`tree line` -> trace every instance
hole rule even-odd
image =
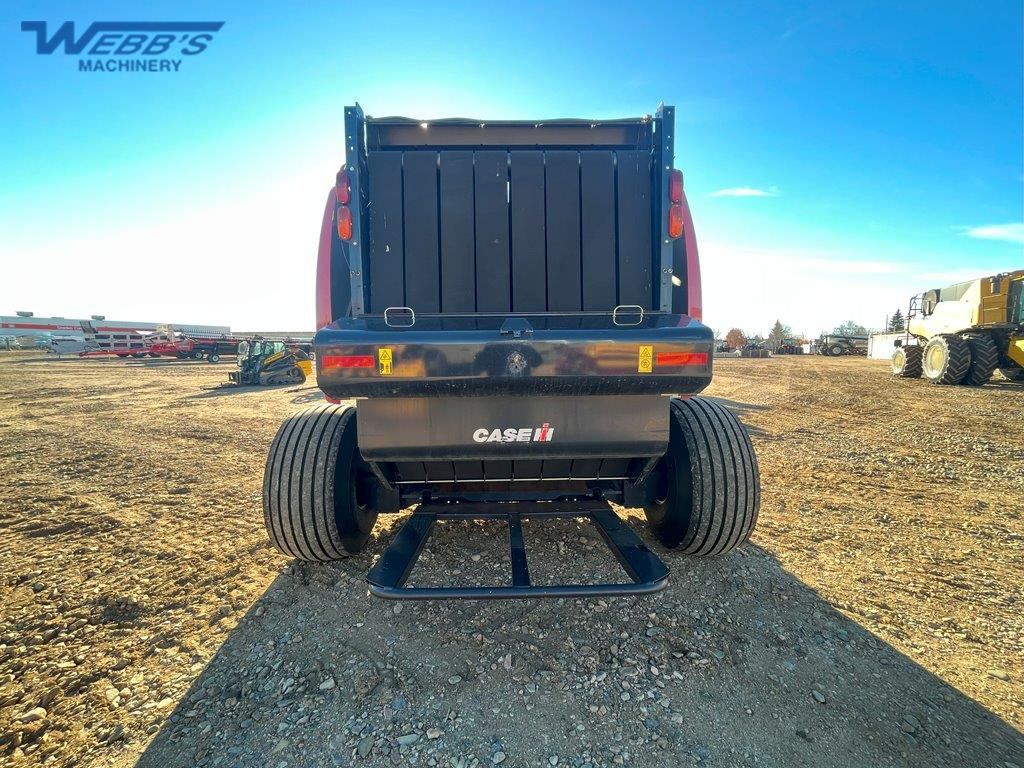
[[[725,343],[732,349],[738,349],[750,343],[760,346],[767,343],[776,348],[784,344],[804,345],[810,340],[795,334],[790,326],[777,319],[766,335],[759,333],[748,333],[739,328],[731,328],[724,336]],[[866,336],[869,332],[866,327],[851,319],[836,326],[831,333],[835,335],[848,336]],[[885,328],[886,332],[899,332],[905,330],[905,318],[898,308],[887,320]],[[716,332],[716,338],[723,338]]]

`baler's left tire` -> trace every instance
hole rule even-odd
[[[724,406],[710,399],[693,397],[685,400],[673,399],[670,405],[670,438],[668,450],[648,481],[648,502],[644,508],[647,519],[655,535],[665,547],[688,554],[703,555],[725,554],[748,540],[756,524],[760,500],[760,488],[758,464],[748,433],[737,417]]]
[[[290,417],[280,428],[270,448],[264,475],[263,504],[266,529],[272,543],[284,553],[306,561],[331,561],[358,553],[367,542],[378,514],[358,498],[359,474],[367,470],[357,448],[355,407],[331,404],[308,408]]]
[[[220,362],[220,357],[219,353],[215,352],[210,352],[207,358],[209,363],[215,364]]]

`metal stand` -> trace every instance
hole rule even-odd
[[[667,586],[668,568],[616,515],[606,501],[584,501],[580,502],[533,502],[429,504],[418,507],[367,575],[371,593],[381,598],[422,600],[435,599],[496,599],[590,597],[647,594],[662,590]],[[435,523],[438,519],[483,520],[505,520],[509,528],[512,580],[509,586],[424,587],[404,587]],[[632,580],[628,583],[545,585],[533,585],[530,579],[521,521],[530,518],[588,518],[595,526],[607,545]]]

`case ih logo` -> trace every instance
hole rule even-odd
[[[177,72],[183,60],[175,56],[191,57],[204,52],[225,22],[93,22],[76,40],[74,22],[64,22],[51,37],[47,37],[47,21],[22,21],[21,30],[36,34],[36,53],[42,55],[51,55],[63,44],[64,55],[88,56],[78,60],[78,70],[90,72]]]
[[[545,442],[552,441],[554,430],[547,422],[540,427],[534,428],[508,428],[504,429],[498,428],[493,429],[485,428],[480,428],[474,431],[473,440],[478,443],[491,442]]]

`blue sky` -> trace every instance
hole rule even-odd
[[[677,166],[683,169],[701,250],[707,323],[763,331],[777,318],[810,335],[849,318],[876,327],[915,291],[1024,264],[1024,22],[1020,2],[872,3],[719,2],[514,4],[430,3],[352,4],[334,1],[283,8],[239,3],[65,4],[4,3],[0,10],[0,265],[0,315],[19,309],[69,316],[103,313],[112,318],[224,323],[239,329],[312,327],[315,250],[324,197],[343,156],[341,109],[356,100],[372,115],[508,117],[615,117],[653,112],[660,101],[678,106]],[[76,56],[35,54],[34,36],[19,29],[22,20],[75,21],[78,34],[94,20],[225,21],[206,53],[184,61],[177,73],[79,73]]]

